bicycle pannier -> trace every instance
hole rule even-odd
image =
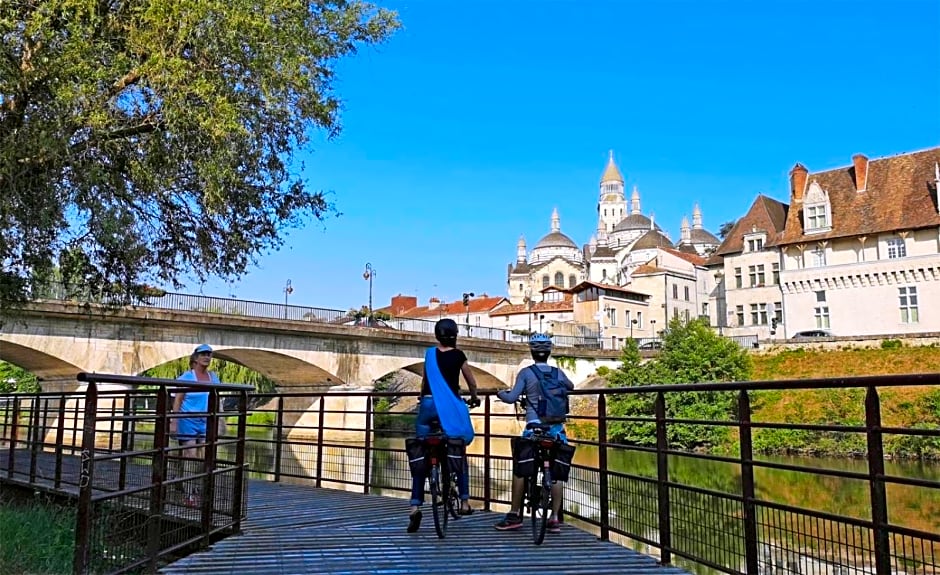
[[[447,447],[447,457],[449,464],[449,469],[454,472],[462,473],[465,460],[465,454],[466,446],[465,441],[461,438],[448,438]]]
[[[526,477],[530,476],[535,472],[535,468],[537,451],[537,443],[527,438],[517,437],[512,437],[511,443],[513,458],[513,474],[517,477]]]
[[[410,468],[413,476],[426,476],[429,468],[429,459],[427,456],[425,446],[422,440],[415,438],[407,438],[405,442],[407,455]]]
[[[552,480],[566,482],[569,477],[571,464],[575,450],[575,446],[558,443],[554,451],[554,459],[551,465]]]

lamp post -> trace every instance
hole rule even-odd
[[[634,338],[633,334],[634,326],[638,325],[638,321],[635,317],[631,322],[630,329],[630,336],[632,340]]]
[[[725,324],[724,306],[722,304],[725,299],[721,293],[724,288],[723,283],[724,275],[723,271],[719,269],[719,270],[715,272],[714,277],[716,281],[716,285],[715,289],[716,293],[716,300],[717,304],[716,317],[718,323],[719,335],[723,336],[723,327]]]
[[[539,332],[542,333],[542,323],[545,317],[545,315],[544,314],[540,314],[539,317]]]
[[[524,302],[526,305],[528,321],[528,331],[531,336],[532,330],[532,309],[531,288],[527,286],[524,293]]]
[[[369,282],[368,314],[368,325],[372,326],[372,297],[373,277],[375,276],[376,272],[370,263],[365,263],[365,270],[362,277]]]
[[[469,308],[470,298],[475,297],[475,294],[472,292],[464,292],[462,295],[462,300],[465,307],[465,314],[466,312],[465,320],[467,333],[468,337],[470,335],[469,312]]]
[[[287,319],[288,311],[288,299],[289,295],[293,292],[292,283],[290,279],[287,279],[285,286],[283,289],[285,296],[285,303],[284,318]]]
[[[655,339],[656,336],[656,332],[655,327],[656,321],[655,319],[651,319],[650,321],[651,325],[651,330]]]

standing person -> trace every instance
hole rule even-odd
[[[514,387],[510,390],[500,390],[496,396],[502,401],[510,404],[516,402],[521,394],[526,393],[526,417],[527,425],[522,435],[525,439],[532,435],[531,429],[543,423],[552,425],[548,433],[557,441],[568,444],[564,426],[566,408],[564,414],[558,413],[552,417],[539,415],[539,407],[547,404],[542,395],[542,382],[550,378],[556,383],[563,399],[567,399],[567,392],[574,389],[574,385],[561,369],[547,365],[547,361],[553,349],[551,338],[545,334],[537,333],[532,335],[529,342],[530,352],[535,363],[519,371]],[[512,530],[522,527],[522,507],[525,484],[525,478],[513,476],[511,507],[505,518],[493,526],[499,530]],[[556,481],[552,486],[552,517],[548,522],[547,528],[551,532],[560,532],[560,524],[558,520],[563,495],[564,482]]]
[[[431,424],[437,419],[448,436],[455,437],[463,435],[468,444],[472,439],[472,422],[460,396],[459,377],[463,374],[471,395],[469,406],[479,405],[476,382],[463,351],[456,348],[458,326],[454,320],[447,318],[437,322],[435,326],[435,336],[439,343],[436,347],[429,348],[426,353],[420,400],[416,424],[416,437],[422,439],[431,433]],[[422,516],[420,508],[423,502],[426,474],[413,474],[408,532],[412,533],[418,530]],[[469,504],[469,470],[465,455],[462,468],[458,473],[458,491],[461,502],[460,515],[470,515],[473,511]]]
[[[180,445],[185,448],[181,451],[185,467],[193,467],[190,462],[203,460],[203,447],[187,447],[206,442],[206,416],[190,416],[170,419],[170,433],[175,434]],[[192,369],[182,374],[178,379],[184,381],[193,381],[203,383],[220,383],[218,375],[208,369],[212,361],[213,351],[209,345],[203,344],[193,350],[190,359]],[[206,413],[209,407],[209,393],[202,391],[177,391],[173,401],[173,412],[181,414],[190,413]],[[187,481],[184,485],[185,498],[184,503],[188,506],[195,507],[200,504],[199,497],[193,481]]]

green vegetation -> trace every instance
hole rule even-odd
[[[663,340],[662,354],[643,364],[635,340],[629,340],[623,351],[621,367],[608,373],[607,379],[609,387],[640,387],[648,385],[747,380],[751,374],[751,363],[747,352],[730,340],[719,336],[701,318],[685,322],[677,318],[671,322]],[[726,392],[679,392],[667,394],[666,417],[675,418],[720,421],[727,420],[733,415],[735,407],[735,394]],[[717,446],[728,441],[731,428],[688,424],[673,424],[668,427],[670,445],[681,448],[692,449]],[[635,393],[613,396],[608,405],[609,415],[625,417],[653,417],[655,393]],[[628,443],[643,445],[655,444],[655,425],[651,422],[615,421],[609,425],[611,438]]]
[[[3,216],[3,239],[0,243],[0,310],[21,300],[56,268],[78,288],[94,286],[111,302],[124,303],[143,296],[142,284],[177,284],[184,276],[238,278],[263,252],[281,246],[285,230],[314,218],[323,219],[336,211],[325,192],[311,189],[292,159],[320,131],[331,137],[339,132],[341,101],[334,88],[338,62],[359,48],[384,42],[399,26],[395,13],[358,0],[343,2],[228,0],[149,0],[145,2],[77,2],[73,0],[38,0],[2,3],[0,30],[4,55],[0,62],[0,212]]]
[[[569,371],[574,371],[576,364],[576,359],[577,358],[559,355],[557,356],[552,356],[558,366],[564,370]]]
[[[253,385],[258,393],[275,393],[278,389],[274,382],[258,372],[240,364],[219,359],[214,359],[209,369],[218,374],[221,381],[225,383],[242,384],[248,384]],[[160,365],[143,372],[143,376],[147,377],[167,379],[174,379],[189,369],[189,358],[181,358]]]
[[[12,502],[0,502],[0,573],[58,574],[71,572],[74,549],[76,510],[51,503],[41,503],[34,500],[24,504],[16,504]]]
[[[0,360],[0,393],[11,393],[15,392],[26,393],[35,393],[41,391],[37,377],[33,374],[15,365]]]

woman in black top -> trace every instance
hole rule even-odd
[[[435,351],[438,368],[451,391],[458,397],[460,396],[459,381],[462,372],[471,394],[470,405],[479,405],[476,382],[463,351],[456,348],[458,329],[456,322],[450,319],[441,319],[435,326],[435,335],[439,343]],[[421,438],[426,437],[431,431],[431,422],[439,418],[425,369],[422,380],[421,395],[416,423],[416,437]],[[421,474],[413,475],[410,516],[408,532],[415,532],[420,525],[421,515],[420,507],[423,503],[425,476]],[[473,511],[469,505],[469,472],[465,458],[463,468],[458,474],[458,490],[461,500],[460,514],[469,515]]]

